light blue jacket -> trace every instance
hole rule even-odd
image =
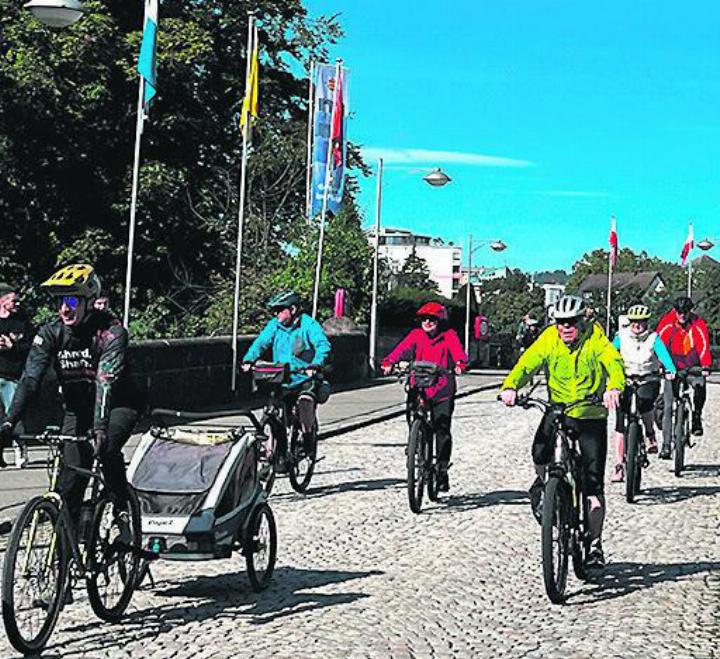
[[[255,361],[261,358],[264,352],[272,346],[272,361],[290,364],[290,370],[302,369],[311,365],[320,366],[325,364],[331,352],[331,345],[321,325],[307,314],[301,314],[291,326],[287,327],[283,325],[276,319],[269,321],[245,354],[242,361]],[[291,376],[290,382],[283,386],[290,388],[297,387],[309,379],[307,375],[300,373],[296,373]]]

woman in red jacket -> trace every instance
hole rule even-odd
[[[437,442],[438,465],[440,470],[438,485],[440,491],[449,491],[449,481],[447,473],[452,451],[452,440],[450,431],[456,388],[455,374],[459,375],[467,369],[468,358],[455,331],[447,327],[448,313],[444,306],[436,302],[429,302],[418,309],[416,316],[420,321],[420,327],[412,330],[382,361],[383,372],[387,375],[392,371],[393,366],[402,360],[431,361],[447,370],[447,374],[441,375],[435,385],[424,390],[428,400]]]

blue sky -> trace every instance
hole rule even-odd
[[[364,146],[370,163],[385,154],[383,222],[464,242],[470,232],[477,238],[502,238],[510,247],[502,255],[477,253],[473,260],[491,265],[506,264],[528,270],[569,268],[584,252],[607,245],[610,215],[617,215],[620,245],[677,260],[692,217],[697,238],[720,235],[720,3],[707,1],[631,0],[589,3],[570,0],[469,0],[442,2],[423,0],[307,0],[310,15],[339,12],[346,36],[331,54],[343,58],[351,70],[350,101],[353,114],[348,130],[351,140]],[[443,189],[431,189],[420,177],[434,166],[441,166],[454,180]],[[360,202],[368,225],[374,220],[374,180],[364,180]]]

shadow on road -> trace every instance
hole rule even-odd
[[[628,595],[640,590],[648,589],[665,582],[677,582],[704,572],[712,573],[720,570],[720,562],[702,562],[648,564],[625,562],[609,563],[601,575],[594,577],[588,586],[579,591],[568,596],[568,604],[571,598],[573,605],[579,605],[595,602],[609,600]]]
[[[692,498],[706,496],[712,496],[720,494],[720,486],[681,486],[660,487],[653,487],[645,489],[641,492],[641,497],[636,500],[636,505],[641,505],[649,506],[678,503]]]
[[[460,495],[451,495],[440,498],[438,507],[431,508],[426,511],[429,514],[443,514],[454,513],[486,507],[498,505],[518,505],[529,504],[528,492],[521,490],[501,490],[499,491],[466,494]]]
[[[699,478],[706,477],[720,477],[720,465],[716,464],[699,464],[695,465],[691,464],[684,466],[683,477]]]
[[[50,646],[43,656],[47,658],[81,654],[90,657],[107,656],[112,648],[123,648],[130,642],[154,639],[177,628],[210,620],[214,623],[226,619],[260,625],[310,611],[347,604],[370,596],[365,592],[313,592],[317,589],[384,574],[380,571],[362,571],[310,570],[281,567],[275,570],[270,588],[260,593],[252,592],[244,572],[192,578],[181,583],[174,581],[158,583],[154,595],[160,598],[175,598],[173,602],[130,612],[119,625],[104,625],[96,620],[61,630],[77,641],[63,641],[62,645]]]

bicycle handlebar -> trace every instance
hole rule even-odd
[[[11,435],[12,439],[25,442],[37,441],[49,445],[55,445],[63,443],[78,443],[91,441],[92,438],[88,435],[82,436],[68,435],[57,432],[48,431],[38,434],[18,434],[14,433]]]

